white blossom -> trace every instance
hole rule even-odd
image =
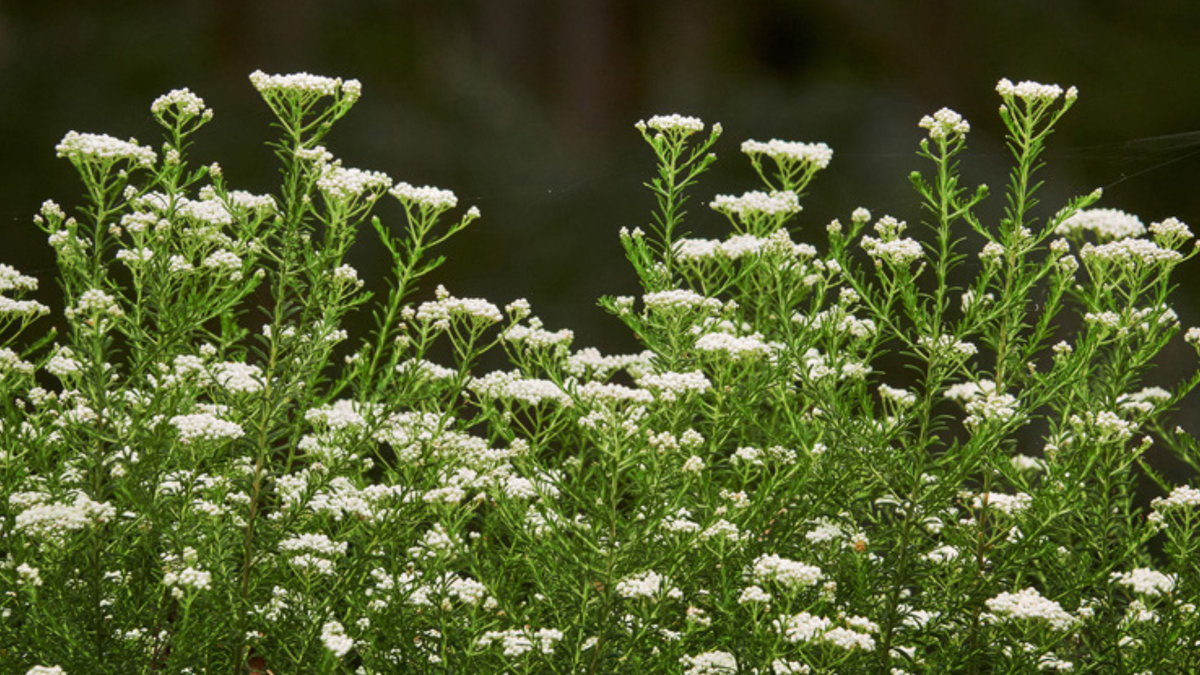
[[[136,140],[122,141],[111,136],[100,134],[80,133],[70,130],[56,147],[57,156],[69,158],[73,161],[95,163],[105,163],[115,161],[126,161],[141,167],[151,167],[157,159],[153,150],[138,145]]]
[[[774,554],[765,554],[758,557],[753,563],[749,572],[751,577],[758,581],[772,581],[790,589],[796,589],[815,585],[825,577],[820,568],[784,558]]]
[[[458,202],[457,197],[454,192],[430,186],[416,187],[404,182],[399,182],[389,192],[404,204],[411,204],[420,208],[438,211],[455,207]]]
[[[759,191],[750,191],[740,196],[724,195],[717,195],[710,204],[711,208],[722,213],[736,215],[743,219],[755,216],[779,216],[797,213],[801,210],[796,193],[789,191],[766,193]]]
[[[207,107],[203,99],[186,88],[173,90],[155,99],[151,106],[152,113],[157,116],[162,116],[170,110],[181,122],[198,116],[204,120],[211,119],[213,111]]]
[[[730,675],[739,671],[736,659],[731,653],[720,651],[711,651],[692,656],[684,656],[680,658],[680,663],[687,668],[683,675]]]
[[[1035,589],[1031,587],[1013,593],[1003,592],[985,602],[991,613],[983,615],[993,622],[1044,621],[1052,628],[1059,630],[1069,629],[1077,620],[1056,602],[1045,598]]]
[[[251,83],[262,94],[286,94],[316,97],[334,96],[340,91],[348,101],[357,100],[361,94],[361,83],[357,80],[348,80],[344,81],[339,78],[332,78],[314,75],[305,72],[282,75],[270,75],[257,70],[250,74]]]
[[[354,647],[354,640],[347,635],[342,624],[334,619],[325,623],[322,628],[321,638],[323,643],[333,654],[337,658],[342,658]]]
[[[1097,208],[1081,210],[1064,220],[1056,227],[1055,233],[1061,236],[1068,236],[1084,232],[1093,232],[1101,240],[1116,240],[1144,235],[1146,229],[1138,217],[1116,209]]]
[[[930,138],[936,140],[965,135],[970,129],[969,123],[958,113],[948,108],[942,108],[931,116],[926,115],[919,121],[919,127],[928,130]]]
[[[1114,572],[1111,576],[1113,583],[1129,587],[1136,593],[1152,597],[1170,593],[1176,588],[1177,578],[1173,575],[1167,575],[1149,568],[1138,568],[1128,572]]]
[[[677,114],[657,115],[652,117],[647,121],[639,121],[636,126],[640,129],[650,128],[662,133],[680,132],[687,135],[703,131],[705,125],[701,119]]]
[[[1005,98],[1016,97],[1028,104],[1047,102],[1052,102],[1064,94],[1060,86],[1052,84],[1043,84],[1031,81],[1023,81],[1015,85],[1005,77],[999,81],[995,90]],[[1073,99],[1078,94],[1072,86],[1067,93],[1067,99]]]
[[[650,570],[645,572],[629,576],[618,581],[615,590],[621,597],[634,600],[644,598],[656,600],[661,600],[667,598],[678,599],[682,598],[682,592],[672,584],[669,579]]]
[[[831,161],[833,153],[826,143],[812,143],[792,142],[773,139],[767,142],[761,142],[753,140],[745,140],[740,147],[743,153],[751,156],[764,155],[779,162],[788,161],[810,164],[819,169],[825,169]]]

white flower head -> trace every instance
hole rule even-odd
[[[1128,572],[1114,572],[1111,576],[1113,583],[1131,588],[1137,594],[1155,597],[1170,593],[1176,588],[1177,578],[1173,575],[1167,575],[1149,568],[1138,568]]]
[[[212,118],[213,114],[212,109],[207,107],[203,99],[186,88],[173,90],[157,98],[151,105],[151,113],[160,119],[165,119],[167,115],[173,116],[180,123],[196,118],[206,121]]]
[[[705,126],[702,120],[696,117],[684,116],[676,114],[658,115],[652,117],[647,121],[639,121],[636,126],[641,130],[649,128],[664,134],[679,134],[687,136],[703,131]]]
[[[984,615],[988,620],[997,623],[1036,621],[1044,621],[1052,628],[1058,630],[1066,630],[1076,623],[1076,618],[1062,608],[1059,603],[1045,598],[1035,588],[1027,588],[1014,593],[1003,592],[985,602],[991,613]]]
[[[1055,228],[1055,233],[1061,236],[1070,236],[1092,231],[1101,241],[1110,241],[1145,235],[1146,229],[1141,220],[1136,216],[1117,209],[1096,208],[1080,210],[1064,220]]]
[[[720,651],[711,651],[692,656],[684,656],[680,658],[680,664],[686,667],[683,675],[732,675],[738,672],[738,667],[736,659],[731,653]]]
[[[750,191],[740,196],[722,195],[717,195],[709,207],[727,215],[735,215],[744,220],[757,216],[775,217],[793,214],[801,210],[796,194],[790,191],[766,193],[759,191]]]
[[[996,87],[997,92],[1006,99],[1017,98],[1029,105],[1037,103],[1050,103],[1063,95],[1063,90],[1060,86],[1053,84],[1043,84],[1031,81],[1023,81],[1015,85],[1009,79],[1005,78],[1000,80]],[[1073,100],[1077,95],[1077,90],[1072,86],[1067,93],[1068,100]]]
[[[759,155],[766,156],[781,164],[786,163],[807,164],[816,169],[825,169],[829,164],[833,155],[832,149],[826,143],[814,143],[792,142],[773,139],[767,142],[761,142],[753,140],[747,140],[742,143],[741,148],[742,152],[752,157]]]
[[[330,650],[336,658],[342,658],[354,647],[354,640],[345,634],[345,630],[341,623],[334,620],[325,623],[322,629],[321,638],[326,648]]]
[[[405,182],[399,182],[389,192],[404,204],[431,211],[440,211],[453,208],[457,205],[458,199],[454,192],[430,186],[415,187]]]
[[[270,75],[257,70],[250,74],[251,83],[266,98],[279,95],[301,96],[307,99],[317,99],[342,94],[345,100],[352,102],[361,97],[361,83],[356,80],[343,81],[342,79],[319,76],[303,72],[283,75]]]
[[[970,129],[969,123],[958,113],[948,108],[942,108],[931,116],[924,116],[919,123],[920,128],[928,130],[930,138],[934,140],[942,140],[966,135]]]
[[[57,156],[67,158],[74,162],[101,164],[124,161],[138,167],[151,167],[157,159],[154,150],[139,146],[136,140],[124,141],[102,134],[92,134],[69,131],[56,147]]]
[[[364,170],[353,168],[345,168],[335,165],[328,165],[317,181],[317,186],[326,199],[346,201],[365,195],[372,196],[377,193],[391,188],[393,181],[387,174],[381,172]]]

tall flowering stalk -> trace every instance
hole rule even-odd
[[[1196,672],[1200,505],[1194,474],[1173,479],[1154,472],[1148,459],[1167,452],[1200,470],[1196,437],[1170,420],[1200,378],[1195,369],[1168,387],[1152,373],[1156,355],[1178,341],[1200,348],[1200,328],[1183,329],[1170,305],[1173,270],[1196,254],[1191,229],[1175,218],[1151,224],[1097,203],[1099,190],[1046,214],[1036,204],[1045,143],[1077,95],[1050,84],[1000,82],[1001,112],[1014,162],[998,224],[979,215],[987,188],[969,189],[958,168],[972,125],[948,108],[921,119],[918,152],[929,168],[910,177],[921,209],[907,220],[858,208],[814,237],[800,198],[833,158],[827,145],[774,139],[741,144],[761,187],[707,201],[730,232],[719,240],[690,237],[685,206],[712,162],[721,127],[676,114],[637,124],[657,161],[652,222],[619,237],[644,292],[600,301],[644,343],[644,352],[615,355],[575,346],[576,332],[543,324],[523,298],[502,305],[419,286],[442,262],[435,249],[481,216],[449,191],[342,165],[325,144],[362,93],[357,80],[255,72],[250,79],[276,117],[280,191],[261,196],[230,188],[218,164],[192,165],[192,136],[214,118],[203,99],[185,88],[159,97],[150,110],[165,132],[161,149],[96,134],[67,133],[57,151],[80,172],[86,195],[74,210],[48,201],[35,218],[58,256],[62,330],[45,330],[38,281],[0,264],[0,671],[29,675],[85,673],[682,673],[686,674]],[[375,303],[347,258],[366,227],[391,256],[389,287]],[[351,336],[342,325],[352,312],[371,310],[372,330]],[[1145,475],[1162,491],[1146,508],[1134,484]]]

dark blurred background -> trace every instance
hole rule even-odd
[[[833,162],[815,181],[804,203],[801,238],[822,246],[825,223],[860,206],[913,221],[920,218],[906,175],[917,163],[918,118],[948,105],[973,123],[966,179],[994,187],[985,214],[998,215],[1007,160],[993,85],[1002,77],[1078,86],[1081,98],[1051,141],[1044,205],[1048,213],[1069,196],[1104,186],[1104,206],[1135,212],[1147,223],[1174,215],[1200,230],[1200,2],[1131,2],[1120,0],[1010,0],[1004,3],[892,0],[662,0],[343,0],[51,2],[0,1],[0,216],[0,259],[49,279],[52,253],[30,219],[44,198],[72,204],[81,191],[70,165],[54,157],[54,146],[67,130],[107,133],[159,146],[148,104],[169,89],[188,86],[215,108],[216,118],[198,138],[195,161],[221,161],[231,185],[260,192],[274,188],[277,173],[267,148],[269,114],[246,77],[254,69],[360,78],[365,96],[328,141],[347,165],[386,171],[399,180],[454,189],[463,205],[478,205],[485,216],[448,248],[450,262],[434,277],[459,295],[481,295],[500,303],[527,296],[550,328],[575,328],[577,347],[595,345],[614,352],[636,347],[617,322],[593,305],[597,295],[636,291],[616,238],[619,227],[645,225],[653,199],[640,185],[653,171],[652,157],[632,125],[651,114],[677,112],[722,122],[727,132],[716,150],[722,159],[694,196],[692,231],[717,237],[722,220],[703,206],[714,194],[755,188],[754,175],[737,147],[744,138],[825,141],[835,150]],[[383,260],[368,240],[354,254],[363,277],[379,277]],[[1194,290],[1177,308],[1186,326],[1198,324]],[[1195,361],[1177,344],[1167,358],[1190,370]],[[1195,286],[1200,265],[1192,264],[1184,286]],[[397,223],[399,211],[389,204],[381,214]]]

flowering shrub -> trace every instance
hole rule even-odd
[[[0,530],[0,668],[6,673],[761,673],[1178,673],[1200,670],[1200,491],[1154,473],[1146,456],[1167,451],[1200,468],[1195,438],[1167,420],[1200,379],[1194,372],[1167,389],[1147,385],[1155,356],[1174,340],[1200,344],[1200,329],[1182,330],[1169,304],[1173,268],[1194,254],[1189,228],[1174,218],[1146,227],[1133,215],[1097,207],[1098,190],[1046,214],[1036,208],[1043,146],[1077,92],[1029,82],[997,86],[1014,163],[998,224],[976,215],[987,189],[967,190],[956,168],[971,126],[950,109],[920,120],[928,171],[911,176],[924,214],[920,227],[858,209],[816,238],[811,224],[796,229],[803,191],[833,155],[824,144],[746,141],[742,147],[765,189],[711,200],[731,230],[721,241],[687,237],[684,209],[722,131],[688,116],[655,117],[637,126],[658,160],[650,225],[619,235],[645,294],[600,301],[646,345],[642,354],[605,355],[537,319],[524,299],[506,305],[416,287],[442,261],[431,252],[479,218],[449,191],[394,182],[387,174],[345,167],[321,143],[362,93],[358,81],[256,72],[250,79],[277,118],[281,190],[258,196],[228,187],[219,167],[189,163],[190,137],[213,117],[203,99],[181,89],[152,104],[167,139],[159,151],[102,135],[68,133],[57,149],[82,175],[86,199],[74,213],[47,201],[36,218],[57,254],[66,329],[39,333],[38,281],[0,266]],[[391,286],[374,302],[345,256],[365,228],[391,253]],[[342,321],[368,306],[376,322],[368,335],[348,335]],[[1145,476],[1165,493],[1145,508],[1133,486]],[[394,198],[404,219],[390,226],[372,213]],[[485,354],[508,365],[482,373]]]

